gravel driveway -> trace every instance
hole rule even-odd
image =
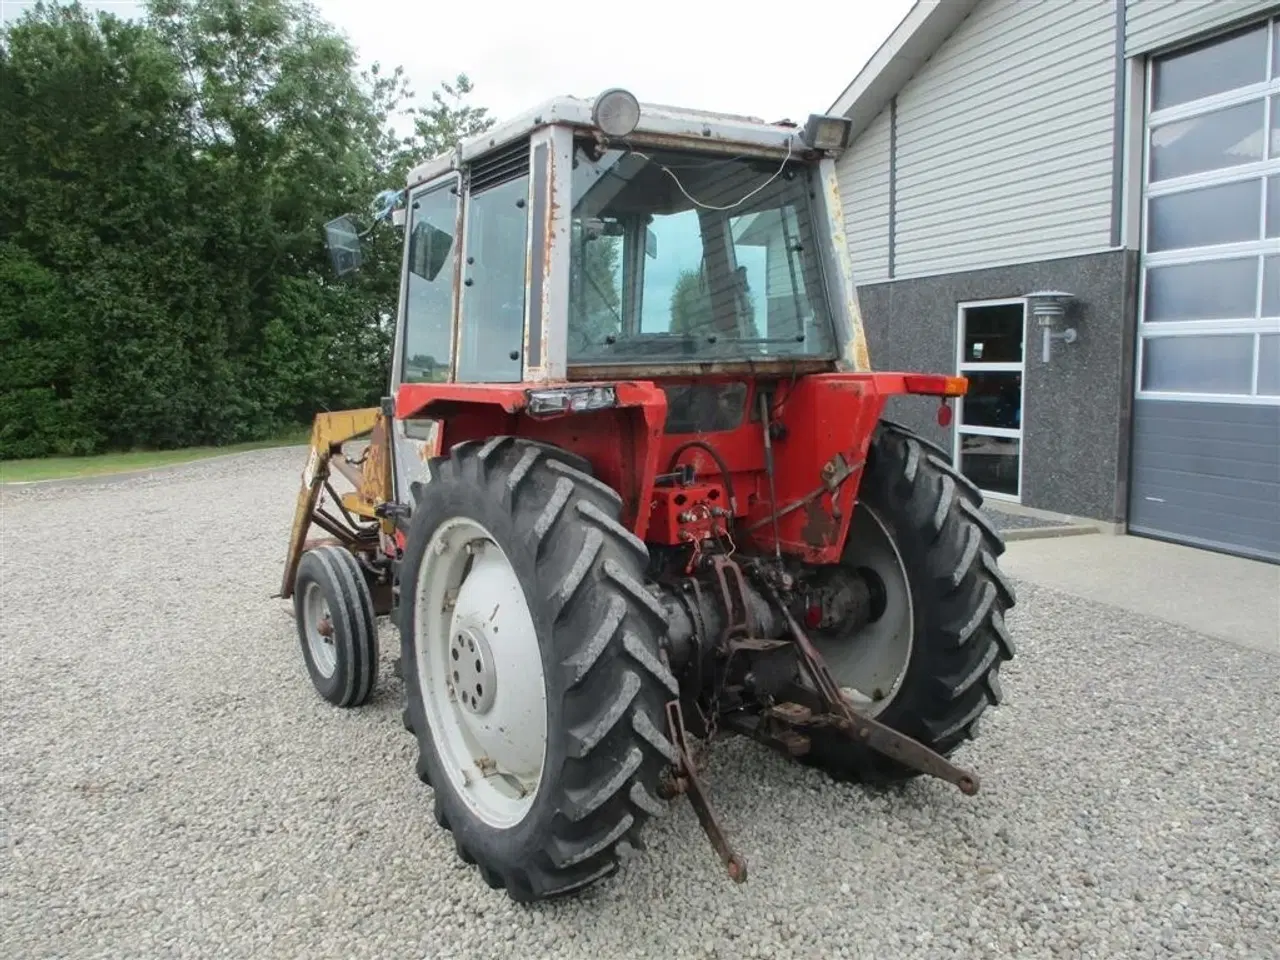
[[[4,957],[413,957],[792,957],[1280,957],[1280,658],[1234,648],[1167,625],[1024,584],[1010,622],[1020,654],[1002,673],[1006,701],[961,758],[983,777],[983,792],[971,800],[934,781],[882,793],[837,786],[746,741],[725,741],[710,774],[712,796],[752,872],[741,888],[724,878],[686,803],[647,830],[648,845],[618,876],[573,901],[522,909],[486,887],[431,819],[429,791],[413,775],[413,745],[399,721],[400,684],[390,674],[394,640],[385,627],[380,693],[368,708],[344,713],[321,702],[306,679],[286,603],[274,599],[303,455],[286,449],[211,461],[157,476],[0,492],[0,604],[4,659],[0,700],[0,800],[4,852],[0,906]]]

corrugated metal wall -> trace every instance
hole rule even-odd
[[[896,121],[896,184],[893,237],[890,233],[890,120],[888,108],[861,134],[840,165],[847,226],[858,284],[1092,253],[1111,247],[1115,136],[1117,0],[984,0],[898,94]],[[891,277],[889,244],[894,243]]]
[[[848,232],[859,284],[1091,253],[1112,247],[1115,142],[1117,16],[1124,16],[1125,54],[1131,57],[1189,36],[1280,7],[1280,0],[984,0],[897,95],[895,193],[890,195],[890,121],[888,108],[861,134],[840,165]]]
[[[1096,252],[1110,247],[1113,170],[1116,32],[1115,0],[988,0],[974,11],[898,96],[895,275],[906,277]]]
[[[838,162],[837,168],[847,235],[853,260],[855,282],[859,285],[889,280],[890,158],[890,110],[887,106]]]
[[[1178,41],[1199,32],[1219,27],[1253,14],[1277,9],[1276,0],[1127,0],[1125,53],[1127,57],[1145,53],[1169,43]]]

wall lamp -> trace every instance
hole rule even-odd
[[[1059,330],[1054,329],[1066,317],[1069,307],[1076,300],[1072,294],[1062,291],[1039,291],[1025,295],[1031,312],[1042,331],[1042,363],[1050,362],[1052,340],[1059,340],[1067,344],[1075,343],[1079,336],[1074,326]]]

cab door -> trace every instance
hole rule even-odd
[[[530,192],[530,143],[526,137],[474,161],[468,171],[459,331],[455,379],[461,383],[521,383],[525,366],[524,352],[528,295]]]
[[[453,363],[453,335],[457,298],[457,259],[461,245],[462,210],[456,174],[411,191],[408,198],[400,306],[393,357],[391,385],[393,397],[404,383],[450,382]],[[392,425],[395,500],[410,504],[409,487],[414,481],[428,481],[426,458],[436,453],[436,422],[427,420],[394,420]]]

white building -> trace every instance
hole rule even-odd
[[[854,143],[841,166],[847,225],[876,367],[958,369],[971,377],[971,393],[953,427],[938,428],[930,405],[905,405],[893,412],[955,449],[961,468],[993,496],[1039,508],[1115,522],[1132,531],[1280,562],[1280,1],[1243,0],[920,0],[829,111],[852,118]],[[1048,362],[1028,293],[1065,290],[1075,298],[1054,330],[1075,329],[1076,341],[1051,340]]]

